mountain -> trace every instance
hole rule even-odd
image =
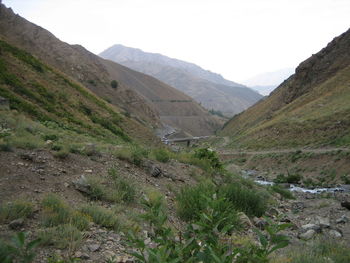
[[[220,75],[203,69],[195,64],[175,59],[159,54],[145,52],[139,49],[132,48],[121,45],[115,45],[100,53],[100,56],[106,59],[109,59],[140,72],[150,75],[185,93],[200,103],[206,108],[221,112],[227,116],[231,116],[240,112],[257,102],[262,96],[256,92],[242,85],[225,79]]]
[[[350,144],[350,35],[350,29],[348,31],[337,37],[324,48],[300,64],[296,69],[296,73],[285,81],[265,99],[233,118],[225,124],[221,134],[231,137],[231,147],[267,148],[278,147],[294,147],[307,145],[312,146],[329,145],[342,146]]]
[[[166,84],[156,79],[123,66],[103,59],[95,55],[78,45],[70,45],[61,41],[48,31],[14,14],[12,10],[1,4],[0,31],[0,36],[10,44],[18,47],[34,55],[50,66],[56,68],[93,92],[93,93],[124,110],[126,114],[130,115],[135,119],[152,129],[161,128],[164,123],[191,135],[206,135],[211,134],[223,123],[213,116],[189,97]],[[112,80],[116,80],[119,84],[117,89],[112,88],[110,84]]]
[[[266,72],[258,75],[241,82],[244,84],[259,92],[260,94],[264,95],[268,95],[278,86],[296,71],[292,68],[285,68],[276,71],[270,72]]]

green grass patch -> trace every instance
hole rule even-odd
[[[87,205],[82,207],[80,211],[84,214],[85,214],[92,218],[93,222],[94,222],[99,225],[117,231],[120,227],[120,223],[118,218],[112,211],[100,206],[94,205]]]
[[[78,228],[73,225],[69,224],[62,224],[64,225],[59,225],[56,227],[49,228],[41,231],[39,232],[38,237],[40,238],[41,242],[42,245],[51,246],[61,249],[69,248],[72,252],[73,251],[79,247],[82,241],[83,236],[82,235]]]
[[[16,219],[23,218],[27,218],[31,216],[33,214],[34,208],[33,204],[29,202],[21,200],[16,200],[16,201],[0,205],[0,223],[8,222]]]
[[[76,227],[81,230],[86,230],[89,226],[89,218],[83,214],[69,207],[64,201],[60,199],[57,195],[49,194],[42,201],[43,212],[42,221],[43,225],[47,227],[52,227],[67,224],[72,225]]]

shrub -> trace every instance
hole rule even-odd
[[[166,149],[158,148],[160,149],[156,149],[152,151],[153,154],[156,160],[164,163],[168,162],[170,159],[170,154]]]
[[[53,155],[54,157],[62,160],[67,158],[69,155],[69,153],[67,149],[63,149],[59,150],[60,151],[54,153]]]
[[[10,152],[13,151],[11,144],[7,142],[0,142],[0,151],[6,152]]]
[[[41,240],[40,239],[36,239],[29,242],[26,240],[27,234],[23,232],[18,232],[12,239],[12,243],[6,243],[0,239],[0,262],[5,263],[18,263],[16,262],[25,263],[29,263],[33,261],[36,255],[34,251],[36,247],[40,244]]]
[[[287,189],[285,189],[281,187],[278,185],[273,185],[272,187],[271,185],[271,190],[275,192],[280,194],[283,198],[288,199],[295,199],[295,198],[291,191]]]
[[[223,168],[222,167],[222,165],[216,152],[209,148],[201,148],[196,150],[195,149],[194,157],[201,159],[207,160],[210,164],[212,168],[217,169]]]
[[[9,203],[0,205],[0,222],[5,222],[13,220],[20,218],[25,218],[30,217],[33,213],[33,204],[29,202],[19,200]]]
[[[302,176],[298,174],[289,174],[288,172],[288,176],[286,176],[283,174],[278,174],[276,178],[273,181],[273,182],[278,183],[286,183],[295,184],[299,183],[302,178]]]
[[[249,188],[241,184],[231,183],[220,187],[220,195],[228,199],[233,205],[233,207],[239,211],[241,211],[250,216],[255,216],[259,217],[263,215],[267,208],[267,198],[266,194],[258,190]]]
[[[313,262],[322,263],[329,263],[327,262],[341,263],[350,262],[350,249],[349,245],[345,243],[340,241],[327,238],[321,238],[307,243],[303,243],[303,245],[290,250],[285,253],[288,258],[288,262],[295,263],[315,263]],[[278,260],[280,257],[277,257]]]
[[[190,221],[198,219],[202,211],[206,208],[207,202],[207,197],[214,195],[215,191],[215,187],[212,183],[204,182],[194,186],[186,186],[182,188],[176,197],[177,205],[177,212],[180,218],[186,221]]]
[[[43,230],[44,231],[39,232],[39,237],[43,245],[52,245],[60,249],[64,249],[69,247],[71,250],[75,250],[80,244],[82,240],[82,235],[80,231],[73,225],[69,224],[64,224],[58,226]]]
[[[129,203],[134,201],[135,199],[136,193],[135,186],[126,179],[119,176],[115,177],[111,185],[112,189],[111,191],[107,193],[107,199],[117,202],[124,202]]]
[[[116,80],[112,80],[110,84],[112,88],[117,89],[118,85],[118,82]]]
[[[115,230],[119,229],[120,225],[119,221],[116,215],[111,211],[107,209],[100,206],[94,205],[88,205],[81,208],[81,212],[90,216],[95,223],[101,226]]]
[[[121,148],[115,151],[114,153],[116,157],[122,160],[128,161],[130,163],[140,166],[142,165],[143,159],[147,157],[149,153],[149,151],[139,146],[131,146],[129,147]]]
[[[87,217],[79,212],[72,209],[64,202],[55,195],[50,194],[43,199],[42,204],[43,208],[44,208],[42,220],[44,226],[48,227],[52,227],[65,224],[69,224],[74,226],[81,230],[87,229],[89,225],[89,221]]]

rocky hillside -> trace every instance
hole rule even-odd
[[[227,123],[222,131],[223,135],[230,136],[232,140],[232,147],[268,148],[273,147],[292,147],[306,145],[314,146],[327,145],[335,145],[342,146],[350,144],[350,103],[350,30],[337,37],[319,52],[300,64],[296,69],[296,73],[283,82],[270,96],[232,119]]]
[[[171,58],[158,54],[144,52],[139,49],[131,48],[120,45],[114,45],[101,53],[100,56],[111,60],[143,73],[148,74],[168,84],[185,93],[203,105],[205,108],[220,111],[227,116],[231,116],[242,111],[257,102],[262,96],[250,89],[244,86],[228,80],[224,79],[221,75],[205,70],[194,64]]]
[[[1,4],[0,29],[0,36],[9,43],[19,47],[36,56],[49,65],[58,69],[74,79],[89,89],[98,96],[123,109],[126,114],[130,115],[152,129],[161,127],[165,123],[185,132],[195,135],[207,135],[212,133],[219,127],[221,122],[212,116],[189,97],[156,79],[102,59],[78,45],[70,45],[61,41],[46,30],[16,15],[9,9]],[[110,84],[112,80],[117,80],[119,85],[117,89],[112,88]]]

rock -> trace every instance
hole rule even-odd
[[[98,251],[100,249],[100,245],[98,244],[92,244],[88,245],[88,247],[89,251],[94,252]]]
[[[344,215],[341,216],[341,217],[336,220],[337,225],[338,224],[342,223],[346,223],[350,220]]]
[[[23,228],[24,223],[24,219],[22,218],[18,218],[20,219],[16,219],[12,221],[9,223],[9,227],[14,230],[17,230],[21,228],[22,226]]]
[[[329,235],[332,237],[337,238],[341,238],[342,236],[342,234],[336,230],[333,230],[333,229],[329,231]]]
[[[278,216],[280,213],[276,208],[272,207],[269,209],[268,208],[267,214],[271,216]]]
[[[268,225],[268,222],[265,220],[264,219],[255,217],[253,220],[255,226],[262,230],[265,229],[265,226]]]
[[[349,211],[350,209],[350,202],[348,201],[343,201],[342,203],[341,201],[341,206],[347,208]]]
[[[239,211],[238,216],[242,225],[244,229],[249,229],[253,227],[253,225],[249,218],[245,213],[241,212],[240,213]]]
[[[315,236],[316,232],[315,230],[311,229],[307,231],[306,232],[299,235],[299,238],[303,240],[309,240]]]
[[[330,219],[325,217],[316,216],[316,221],[321,228],[329,228],[330,226]]]
[[[158,167],[154,165],[152,165],[150,169],[150,173],[152,177],[158,177],[162,174],[162,170]]]
[[[298,212],[302,211],[305,207],[304,203],[302,202],[295,202],[293,203],[292,204],[292,211],[294,212]]]
[[[91,187],[88,183],[87,180],[83,174],[79,179],[73,182],[73,186],[74,184],[75,189],[83,193],[89,194],[91,191]]]
[[[311,230],[313,230],[317,232],[321,232],[321,227],[319,225],[313,224],[305,224],[307,225],[303,225],[301,228],[306,231]]]

